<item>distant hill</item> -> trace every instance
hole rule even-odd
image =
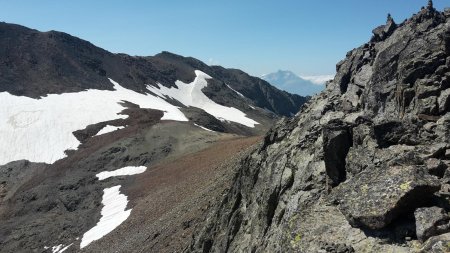
[[[278,88],[287,92],[304,96],[311,96],[322,91],[325,86],[326,77],[314,77],[303,78],[290,71],[279,70],[279,71],[272,73],[264,75],[261,78],[267,81]],[[332,78],[330,75],[330,81]]]

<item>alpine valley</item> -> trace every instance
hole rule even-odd
[[[114,54],[97,47],[88,42],[61,32],[41,32],[14,24],[0,23],[0,248],[0,252],[134,252],[179,252],[189,244],[193,230],[192,225],[201,223],[210,202],[220,195],[231,178],[233,161],[240,158],[280,117],[294,115],[307,98],[280,91],[259,78],[253,77],[239,70],[207,65],[200,61],[166,52],[150,57],[134,57],[123,54]]]
[[[196,59],[163,52],[149,58],[110,53],[88,42],[60,32],[41,32],[14,24],[0,23],[0,252],[191,252],[312,253],[393,252],[398,253],[427,252],[450,252],[450,9],[436,10],[431,1],[410,18],[398,24],[389,14],[385,24],[374,29],[370,41],[350,51],[336,67],[336,74],[323,91],[312,97],[304,97],[279,90],[263,80],[238,70],[208,65]]]

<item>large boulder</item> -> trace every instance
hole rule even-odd
[[[425,204],[440,187],[438,179],[428,174],[424,169],[414,166],[393,166],[391,167],[378,167],[372,170],[366,170],[348,181],[340,185],[333,194],[338,200],[340,204],[340,209],[352,226],[369,228],[370,229],[379,229],[387,226],[400,215],[411,211]]]
[[[433,236],[445,233],[450,231],[450,216],[446,213],[444,209],[437,207],[426,207],[424,208],[418,208],[414,213],[415,218],[416,222],[416,228],[417,238],[422,242]]]
[[[446,253],[450,252],[450,233],[446,233],[441,235],[431,237],[425,242],[419,252],[422,253],[427,253],[431,252],[436,253]]]

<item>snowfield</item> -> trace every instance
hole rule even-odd
[[[0,99],[1,103],[0,112],[0,165],[13,161],[24,159],[34,162],[52,163],[66,156],[64,151],[68,149],[76,149],[80,143],[71,132],[85,128],[91,124],[128,117],[117,113],[125,109],[119,102],[128,101],[138,105],[142,108],[156,109],[164,111],[163,120],[189,121],[180,110],[159,97],[149,94],[143,94],[124,88],[117,83],[110,79],[114,86],[114,91],[100,90],[89,90],[76,93],[52,94],[40,99],[12,95],[6,92],[0,92]]]
[[[226,85],[226,86],[240,96],[244,98],[245,96],[241,93],[237,91],[227,84]]]
[[[117,127],[117,126],[106,125],[106,126],[99,131],[95,136],[97,136],[112,132],[116,131],[117,130],[125,128],[122,126]]]
[[[81,241],[80,248],[84,248],[92,242],[101,238],[107,234],[112,231],[128,218],[131,212],[131,209],[125,211],[128,201],[127,197],[125,195],[121,194],[119,190],[121,186],[119,185],[113,187],[104,189],[104,192],[102,200],[103,207],[101,211],[102,216],[99,222],[92,228],[84,234]]]
[[[112,171],[107,171],[101,172],[96,175],[100,181],[112,177],[120,176],[133,175],[140,174],[146,171],[147,167],[145,166],[141,166],[137,167],[133,166],[127,166],[129,167],[125,167]]]
[[[186,106],[190,106],[200,108],[220,120],[224,120],[238,123],[252,128],[259,123],[247,117],[246,114],[236,108],[223,106],[216,103],[207,97],[201,90],[207,86],[207,79],[211,79],[211,77],[203,72],[198,70],[195,71],[196,76],[195,80],[189,84],[184,83],[180,81],[176,81],[176,85],[179,89],[172,87],[170,88],[160,85],[159,89],[153,86],[148,89],[162,98],[172,98],[177,100]]]
[[[201,71],[195,70],[196,78],[192,83],[188,84],[176,80],[177,88],[167,88],[162,85],[158,88],[148,85],[147,89],[157,95],[139,93],[125,88],[113,80],[109,79],[114,85],[114,91],[102,90],[88,90],[76,93],[50,94],[39,99],[12,95],[6,92],[0,92],[0,99],[1,103],[0,112],[0,166],[9,162],[25,159],[32,162],[53,163],[58,160],[66,157],[65,150],[72,149],[77,149],[80,143],[72,133],[85,128],[89,125],[117,119],[123,119],[129,116],[118,114],[125,108],[119,103],[126,101],[136,104],[143,108],[165,111],[162,120],[189,121],[180,109],[164,100],[170,97],[179,101],[186,106],[198,107],[222,121],[227,121],[239,123],[248,127],[253,127],[259,123],[247,117],[245,113],[235,108],[219,105],[207,97],[200,89],[207,87],[207,80],[212,78]],[[98,136],[121,128],[108,125],[97,133]]]
[[[216,132],[212,130],[202,126],[195,123],[194,124],[194,125],[204,130],[211,132]]]

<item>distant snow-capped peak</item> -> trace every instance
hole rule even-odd
[[[278,88],[285,91],[305,96],[313,95],[321,91],[324,87],[325,82],[333,79],[334,75],[305,76],[300,76],[290,71],[283,70],[279,70],[276,72],[264,75],[261,78],[267,81]]]

